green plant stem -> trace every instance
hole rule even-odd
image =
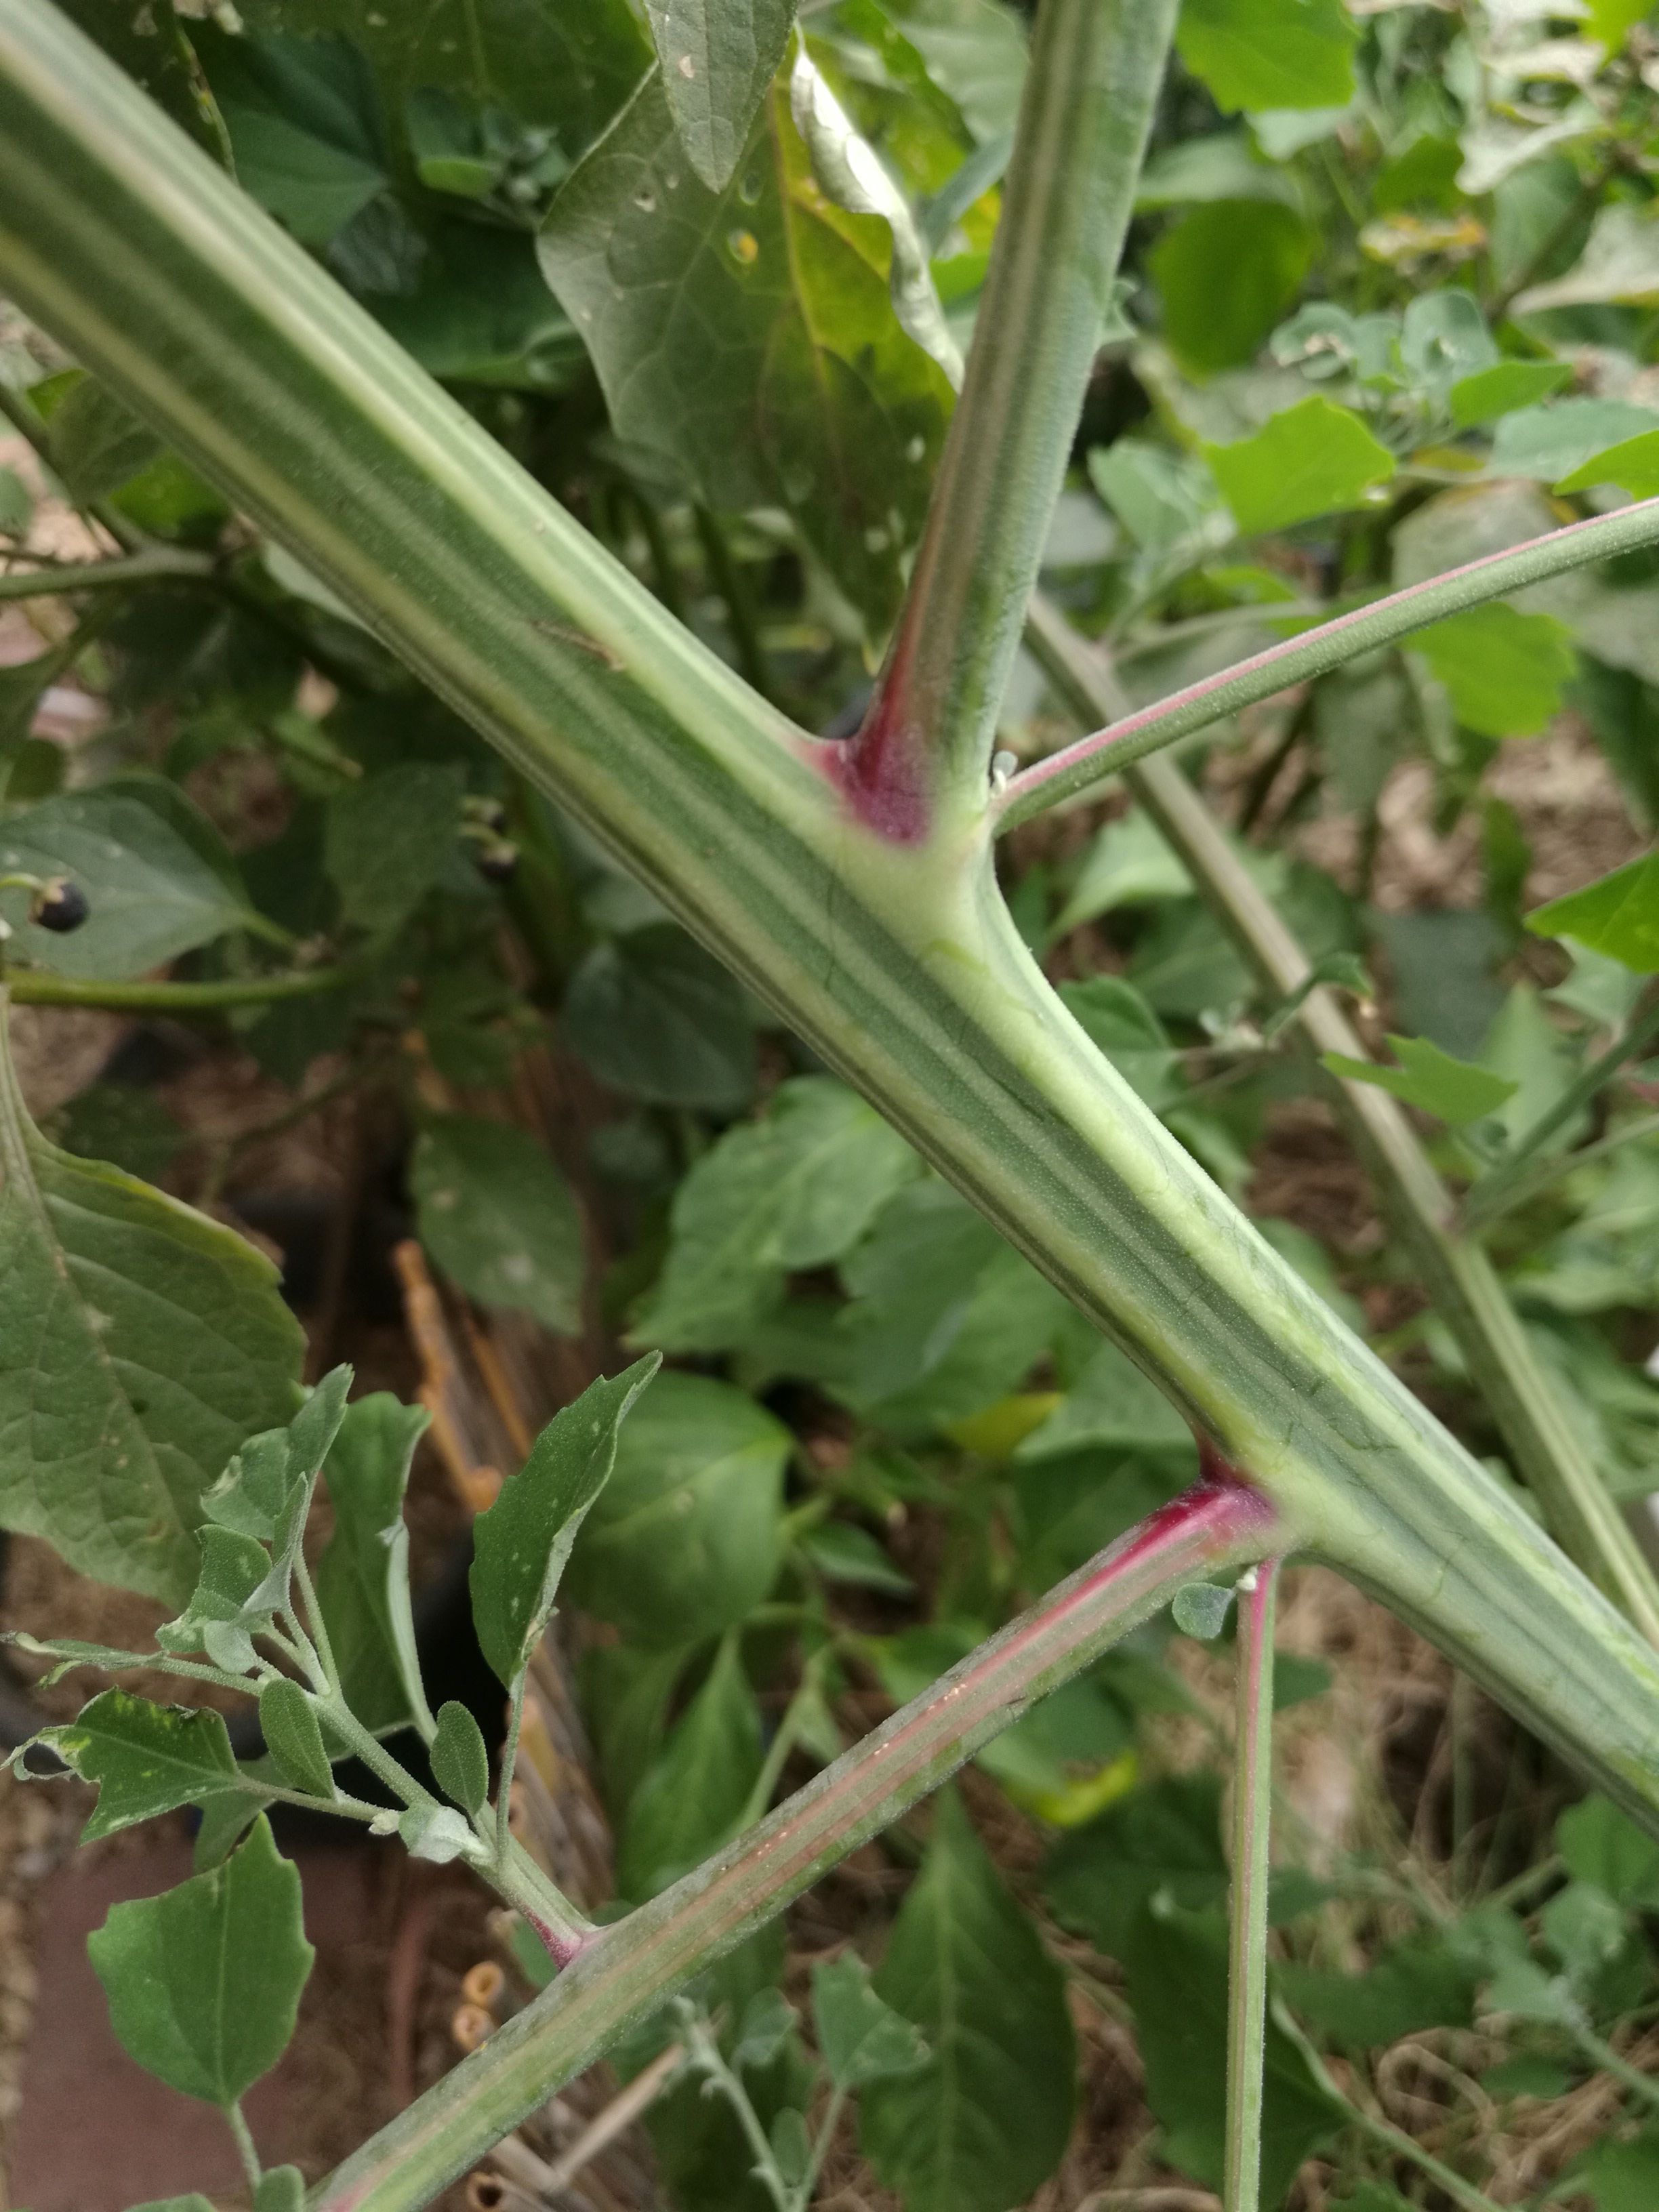
[[[1575,568],[1650,544],[1659,538],[1659,497],[1571,525],[1510,550],[1466,564],[1335,618],[1138,710],[1117,712],[1103,727],[1025,769],[1008,784],[997,803],[999,834],[1091,789],[1149,756],[1228,715],[1448,617]]]
[[[1259,2212],[1267,1987],[1273,1697],[1273,1640],[1279,1561],[1267,1559],[1240,1578],[1238,1601],[1237,1738],[1233,1791],[1224,2212]]]
[[[87,592],[125,589],[159,580],[204,578],[214,573],[211,557],[182,549],[158,546],[134,553],[86,563],[64,564],[27,572],[9,570],[0,574],[0,603],[43,597],[65,597]]]
[[[359,980],[364,970],[351,965],[333,965],[263,976],[191,981],[105,981],[61,975],[38,969],[9,969],[6,980],[10,997],[19,1004],[99,1008],[110,1011],[173,1014],[210,1013],[322,994]]]
[[[306,1613],[306,1625],[320,1667],[327,1695],[337,1698],[341,1694],[341,1680],[320,1604],[308,1567],[301,1553],[296,1552],[294,1561],[294,1575]]]
[[[1283,2002],[1275,2001],[1272,2010],[1276,2022],[1297,2046],[1316,2082],[1335,2106],[1342,2109],[1351,2124],[1392,2154],[1414,2165],[1467,2212],[1504,2212],[1493,2200],[1418,2144],[1408,2134],[1367,2111],[1337,2087],[1321,2056]]]
[[[704,2076],[707,2085],[718,2090],[738,2120],[754,2160],[750,2172],[769,2195],[778,2212],[792,2212],[792,2193],[779,2168],[775,2154],[743,2081],[726,2060],[705,2014],[684,1999],[678,2007],[691,2065]]]
[[[1483,1210],[1481,1227],[1489,1227],[1493,1221],[1531,1200],[1582,1167],[1589,1165],[1630,1143],[1659,1134],[1658,1114],[1643,1116],[1619,1127],[1595,1142],[1538,1164],[1532,1173],[1504,1195],[1501,1205],[1491,1205]]]
[[[1597,2069],[1610,2075],[1651,2111],[1659,2111],[1659,2082],[1644,2075],[1584,2022],[1572,2027],[1573,2039],[1582,2052]]]
[[[1175,20],[1173,0],[1046,0],[1039,10],[1018,131],[977,326],[909,592],[872,713],[854,747],[849,771],[872,791],[917,804],[949,789],[981,804],[998,714],[1019,637],[1020,612],[1036,574],[1110,297]]]
[[[948,1674],[713,1860],[622,1920],[599,1930],[551,1985],[465,2062],[356,2154],[314,2194],[310,2212],[408,2212],[426,2203],[532,2109],[713,1960],[771,1917],[834,1864],[923,1798],[1032,1701],[1085,1667],[1156,1609],[1179,1583],[1249,1562],[1285,1541],[1285,1531],[1253,1493],[1235,1485],[1206,1486],[1151,1518]]]
[[[527,1679],[527,1673],[520,1672],[509,1697],[501,1756],[495,1817],[495,1847],[497,1862],[504,1867],[508,1862],[512,1842],[510,1823],[512,1789],[514,1781]]]
[[[257,2189],[262,2177],[263,2170],[253,2139],[239,2100],[222,2108],[226,2121],[234,2140],[246,2177],[251,2189]]]
[[[1376,1085],[1330,1079],[1345,1126],[1434,1306],[1451,1331],[1522,1474],[1539,1498],[1557,1540],[1651,1642],[1659,1645],[1659,1588],[1642,1552],[1532,1349],[1487,1255],[1453,1229],[1456,1203],[1430,1162],[1399,1103]],[[1245,961],[1280,1001],[1303,993],[1292,1021],[1311,1052],[1363,1059],[1370,1056],[1328,987],[1308,987],[1312,964],[1276,910],[1259,889],[1188,779],[1170,761],[1146,760],[1128,771],[1130,788],[1180,856]],[[1109,663],[1074,632],[1053,605],[1037,594],[1030,610],[1027,641],[1058,690],[1080,718],[1112,714],[1121,696]]]
[[[1274,1502],[1298,1544],[1372,1589],[1638,1818],[1659,1828],[1659,1660],[1507,1493],[1249,1225],[1085,1036],[1045,982],[996,893],[985,809],[907,846],[849,805],[837,753],[791,726],[684,629],[46,0],[0,0],[0,285],[262,527],[293,550],[434,690],[644,880],[834,1071],[863,1093]]]
[[[1478,1179],[1465,1195],[1461,1213],[1465,1228],[1473,1229],[1493,1218],[1513,1202],[1515,1194],[1528,1181],[1540,1151],[1588,1104],[1626,1062],[1659,1036],[1659,994],[1656,994],[1649,1005],[1634,1017],[1623,1034],[1580,1073],[1555,1102],[1524,1131],[1503,1158]]]

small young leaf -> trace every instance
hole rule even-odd
[[[811,2139],[804,2115],[793,2106],[785,2106],[776,2115],[768,2133],[774,2158],[782,2179],[792,2187],[805,2178],[810,2163],[811,2148]]]
[[[482,1305],[529,1313],[557,1334],[572,1335],[579,1330],[585,1259],[580,1218],[569,1186],[546,1152],[526,1132],[508,1125],[457,1114],[428,1120],[417,1141],[410,1176],[421,1239],[446,1275]]]
[[[475,1523],[471,1585],[475,1623],[484,1656],[504,1685],[513,1686],[551,1616],[557,1587],[581,1522],[612,1471],[620,1424],[660,1364],[660,1354],[651,1353],[615,1377],[598,1379],[553,1419],[539,1437],[524,1468],[505,1483],[496,1501]]]
[[[98,1785],[99,1801],[82,1834],[88,1842],[186,1804],[202,1806],[225,1795],[240,1796],[242,1786],[223,1719],[212,1710],[160,1706],[118,1688],[94,1696],[73,1723],[45,1729],[33,1741],[54,1753],[82,1779]]]
[[[317,1566],[317,1592],[348,1707],[363,1724],[375,1733],[395,1727],[425,1708],[411,1612],[408,1566],[409,1538],[402,1511],[413,1453],[431,1418],[423,1407],[404,1406],[389,1392],[370,1394],[348,1407],[323,1470],[334,1516],[333,1532]]]
[[[304,2212],[306,2185],[303,2175],[299,2168],[289,2164],[265,2171],[256,2186],[253,2196],[252,2212]]]
[[[757,1990],[744,2011],[730,2063],[739,2070],[766,2068],[776,2058],[796,2025],[797,2013],[775,1986]]]
[[[1221,1634],[1235,1595],[1233,1589],[1205,1583],[1183,1585],[1176,1594],[1171,1608],[1175,1624],[1182,1632],[1198,1640],[1212,1641]]]
[[[1659,851],[1627,864],[1579,890],[1551,902],[1524,917],[1527,928],[1538,935],[1567,937],[1592,951],[1614,958],[1640,975],[1659,974]]]
[[[297,2005],[315,1955],[302,1933],[300,1875],[277,1852],[263,1815],[246,1840],[219,1869],[195,1876],[159,1898],[118,1904],[88,1941],[88,1954],[107,1995],[114,2032],[130,2057],[173,2088],[221,2107],[238,2099],[276,2063],[292,2035]]]
[[[1492,1115],[1517,1089],[1516,1083],[1482,1066],[1455,1058],[1426,1039],[1389,1035],[1388,1041],[1401,1065],[1391,1067],[1332,1053],[1322,1054],[1322,1064],[1332,1073],[1344,1079],[1372,1084],[1458,1128]]]
[[[1503,361],[1465,376],[1452,385],[1448,398],[1453,423],[1459,428],[1474,427],[1542,400],[1571,383],[1573,372],[1570,362]]]
[[[479,1814],[489,1799],[489,1757],[483,1735],[472,1713],[465,1705],[452,1700],[441,1705],[437,1714],[437,1733],[431,1744],[429,1754],[434,1775],[445,1793],[470,1814]]]
[[[255,1666],[257,1656],[252,1638],[270,1628],[274,1616],[271,1607],[252,1602],[270,1574],[270,1553],[254,1538],[210,1525],[200,1532],[200,1575],[188,1605],[179,1616],[156,1628],[156,1639],[164,1650],[180,1655],[203,1650],[215,1664],[232,1674],[246,1674]]]
[[[268,1751],[280,1772],[292,1786],[321,1800],[330,1800],[335,1795],[331,1767],[313,1702],[298,1682],[284,1677],[267,1683],[258,1698],[260,1723]]]
[[[442,1865],[459,1857],[474,1856],[479,1847],[474,1832],[460,1814],[446,1807],[418,1805],[404,1811],[397,1820],[397,1832],[411,1856]]]
[[[1229,445],[1205,447],[1205,456],[1242,530],[1250,533],[1285,528],[1316,516],[1357,506],[1369,487],[1386,482],[1395,474],[1395,457],[1371,434],[1358,416],[1317,394],[1273,416],[1255,435]]]
[[[927,2061],[927,2045],[917,2027],[875,1994],[867,1966],[850,1951],[836,1960],[815,1966],[812,1981],[813,2017],[819,2048],[836,2087],[844,2090],[858,2088],[877,2080],[913,2073]]]
[[[1575,1880],[1595,1886],[1632,1909],[1650,1910],[1659,1905],[1659,1844],[1604,1797],[1590,1796],[1564,1812],[1556,1822],[1555,1845]]]
[[[1603,484],[1613,484],[1642,500],[1659,493],[1659,427],[1620,441],[1593,457],[1558,483],[1556,489],[1563,493],[1593,489]]]

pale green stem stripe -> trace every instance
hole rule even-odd
[[[533,2108],[716,1958],[775,1915],[825,1871],[937,1787],[993,1735],[1148,1617],[1179,1583],[1246,1563],[1285,1543],[1287,1533],[1260,1498],[1238,1485],[1203,1485],[1134,1530],[948,1674],[715,1858],[622,1920],[598,1931],[541,1996],[347,2161],[313,2197],[311,2212],[411,2212],[437,2194]]]
[[[1225,2212],[1258,2212],[1260,2203],[1266,2023],[1274,1677],[1273,1650],[1279,1560],[1267,1559],[1242,1577],[1238,1587],[1237,1733],[1233,1789],[1226,2125],[1224,2199]]]
[[[1434,1305],[1451,1330],[1517,1468],[1539,1498],[1555,1537],[1653,1643],[1659,1644],[1659,1592],[1646,1559],[1532,1348],[1486,1253],[1453,1229],[1456,1204],[1430,1161],[1399,1103],[1376,1085],[1329,1079],[1346,1128]],[[1286,999],[1305,986],[1312,969],[1306,954],[1249,873],[1188,779],[1169,760],[1148,759],[1128,770],[1128,785],[1183,860],[1244,960],[1277,998]],[[1037,594],[1030,608],[1027,643],[1079,720],[1114,714],[1122,699],[1109,663],[1075,633],[1054,605]],[[1333,991],[1319,987],[1306,992],[1293,1019],[1313,1054],[1369,1058]]]
[[[999,833],[1080,794],[1137,762],[1233,713],[1459,612],[1583,566],[1646,546],[1659,538],[1659,497],[1571,525],[1515,548],[1477,560],[1340,617],[1144,708],[1115,716],[1107,726],[1028,768],[1008,784],[999,802]]]

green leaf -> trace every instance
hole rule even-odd
[[[154,0],[137,12],[116,0],[64,0],[62,10],[108,53],[172,118],[216,157],[220,150],[212,126],[212,102],[192,65],[191,50],[172,0]]]
[[[1316,240],[1299,214],[1284,205],[1260,201],[1227,201],[1194,206],[1169,228],[1147,256],[1147,265],[1162,307],[1164,337],[1181,365],[1194,375],[1206,376],[1250,360],[1297,295],[1313,259]]]
[[[459,768],[410,762],[349,784],[326,802],[323,863],[339,895],[342,917],[346,925],[383,937],[396,933],[435,884],[457,848],[463,775]]]
[[[33,497],[18,472],[9,465],[0,465],[0,533],[20,538],[27,532],[33,512]]]
[[[1597,2212],[1650,2212],[1659,2198],[1659,2129],[1650,2128],[1631,2142],[1622,2142],[1606,2138],[1594,2144],[1578,2166],[1568,2186],[1588,2193]]]
[[[1424,628],[1409,639],[1410,648],[1422,656],[1447,691],[1458,720],[1472,730],[1492,737],[1531,735],[1542,729],[1562,706],[1564,690],[1577,670],[1577,659],[1566,627],[1549,614],[1521,612],[1498,600]]]
[[[913,1595],[915,1584],[895,1566],[886,1552],[868,1530],[845,1522],[830,1520],[807,1532],[800,1540],[799,1550],[816,1571],[828,1580],[898,1596]]]
[[[106,498],[147,465],[161,450],[160,439],[94,379],[85,375],[76,383],[52,413],[49,427],[48,452],[52,465],[78,504],[88,504]]]
[[[741,1664],[736,1637],[722,1640],[709,1674],[638,1788],[626,1817],[618,1852],[618,1883],[623,1895],[635,1901],[654,1893],[698,1863],[732,1835],[744,1813],[763,1765],[759,1711]]]
[[[672,1240],[664,1271],[635,1334],[673,1352],[738,1347],[781,1295],[786,1273],[824,1266],[844,1256],[897,1188],[920,1170],[911,1147],[854,1092],[828,1077],[804,1077],[781,1085],[758,1122],[731,1129],[697,1162],[676,1194],[672,1218]]]
[[[1455,1948],[1431,1935],[1407,1939],[1382,1950],[1361,1973],[1350,1974],[1292,1962],[1276,1968],[1278,1985],[1292,2010],[1316,2036],[1346,2051],[1384,2048],[1408,2035],[1433,2027],[1468,2027],[1472,2023],[1476,1978]]]
[[[896,0],[886,11],[900,27],[905,41],[922,57],[928,79],[954,103],[975,138],[983,146],[1006,137],[1014,131],[1027,63],[1024,26],[1017,9],[997,0]]]
[[[1060,996],[1072,1017],[1154,1111],[1174,1101],[1182,1087],[1177,1054],[1160,1019],[1135,988],[1121,977],[1102,975],[1059,986]]]
[[[553,1418],[538,1437],[524,1468],[505,1482],[495,1504],[475,1522],[471,1586],[475,1623],[485,1659],[509,1689],[525,1668],[553,1612],[557,1588],[581,1523],[610,1477],[617,1458],[618,1430],[635,1400],[659,1370],[660,1356],[653,1352],[612,1378],[599,1378]]]
[[[646,40],[623,0],[587,0],[578,9],[555,0],[432,0],[417,9],[385,6],[380,0],[251,0],[239,11],[252,28],[344,35],[368,57],[383,88],[387,111],[400,114],[410,96],[426,87],[442,88],[477,113],[498,109],[525,125],[552,130],[570,158],[603,128],[638,79],[650,56]]]
[[[295,1788],[323,1801],[332,1800],[335,1793],[331,1767],[313,1701],[297,1681],[284,1678],[267,1682],[258,1698],[260,1724],[269,1753],[283,1778]]]
[[[181,795],[152,778],[117,776],[88,790],[66,793],[0,818],[0,872],[70,878],[85,894],[90,909],[86,922],[72,934],[57,935],[27,921],[28,893],[0,891],[0,910],[13,927],[13,946],[34,965],[70,976],[118,980],[140,975],[248,923],[252,913],[231,860],[212,828]]]
[[[793,1444],[789,1432],[753,1401],[726,1383],[672,1371],[662,1376],[622,1434],[611,1481],[590,1513],[570,1566],[569,1595],[583,1609],[614,1624],[629,1642],[652,1647],[686,1644],[718,1633],[742,1619],[768,1595],[781,1559],[782,1475]]]
[[[1401,1064],[1396,1068],[1331,1053],[1322,1054],[1322,1064],[1331,1073],[1344,1079],[1372,1084],[1456,1127],[1478,1121],[1494,1113],[1518,1088],[1515,1083],[1474,1063],[1456,1059],[1428,1040],[1390,1035],[1387,1041]]]
[[[952,1790],[942,1792],[927,1859],[899,1913],[874,1984],[878,1997],[918,2028],[928,2048],[925,2062],[902,2076],[871,2081],[860,2101],[860,2142],[885,2185],[902,2195],[908,2212],[1003,2212],[1026,2201],[1058,2165],[1070,2132],[1074,2105],[1075,2048],[1062,1978],[1030,1921],[1003,1886]]]
[[[1189,1428],[1163,1393],[1115,1345],[1099,1342],[1055,1413],[1021,1443],[1017,1456],[1022,1462],[1036,1461],[1088,1446],[1178,1455],[1182,1464],[1188,1462],[1193,1448]]]
[[[254,2189],[252,2212],[304,2212],[306,2185],[302,2172],[294,2166],[287,2165],[265,2171]]]
[[[1368,488],[1387,482],[1395,474],[1395,458],[1373,435],[1358,416],[1318,394],[1273,416],[1255,435],[1227,446],[1206,446],[1204,454],[1241,528],[1248,533],[1281,529],[1324,514],[1359,505]]]
[[[349,1407],[324,1467],[333,1514],[333,1531],[317,1565],[315,1585],[347,1705],[358,1719],[376,1734],[400,1725],[425,1708],[410,1607],[408,1532],[402,1512],[413,1453],[430,1419],[424,1407],[407,1407],[389,1393],[374,1393]]]
[[[775,1986],[758,1990],[745,2007],[730,2057],[732,2066],[739,2071],[767,2068],[778,2057],[794,2030],[798,2016],[795,2009]]]
[[[902,329],[888,292],[893,237],[885,221],[837,208],[816,180],[781,84],[775,86],[730,186],[717,194],[686,171],[659,72],[651,73],[612,128],[563,186],[540,236],[546,279],[588,345],[619,436],[660,456],[716,510],[782,507],[873,629],[884,626],[898,605],[906,552],[918,533],[951,398],[943,370]]]
[[[1121,1951],[1151,2106],[1163,2129],[1163,2159],[1209,2186],[1220,2186],[1224,2165],[1228,1933],[1221,1914],[1188,1911],[1164,1899],[1153,1899],[1130,1922]],[[1316,2084],[1295,2044],[1270,2016],[1266,2024],[1261,2173],[1262,2203],[1281,2203],[1303,2160],[1342,2126],[1342,2109]]]
[[[1207,1908],[1224,1899],[1230,1874],[1220,1841],[1220,1788],[1213,1773],[1164,1778],[1137,1789],[1092,1822],[1066,1837],[1051,1853],[1042,1875],[1042,1887],[1060,1922],[1084,1933],[1104,1953],[1121,1959],[1130,1942],[1133,1925],[1139,1909],[1162,1888],[1183,1907]]]
[[[1171,1609],[1176,1626],[1184,1634],[1201,1641],[1214,1641],[1222,1632],[1235,1595],[1234,1589],[1206,1583],[1185,1584],[1174,1595]]]
[[[186,1804],[198,1806],[242,1788],[224,1722],[211,1710],[159,1706],[121,1689],[110,1689],[92,1698],[73,1723],[43,1730],[33,1741],[52,1751],[81,1778],[99,1787],[98,1802],[82,1832],[82,1841],[90,1841]]]
[[[1641,500],[1659,493],[1659,427],[1620,441],[1586,462],[1555,485],[1558,491],[1569,492],[1592,489],[1603,484],[1613,484]]]
[[[489,1799],[489,1765],[488,1750],[476,1719],[466,1706],[452,1700],[441,1705],[437,1714],[437,1731],[429,1748],[434,1775],[444,1792],[470,1814],[477,1814]]]
[[[795,12],[791,0],[645,0],[666,96],[681,144],[698,178],[714,193],[725,190],[744,149],[757,110],[784,56]]]
[[[1524,917],[1527,928],[1538,935],[1566,937],[1595,952],[1614,958],[1640,975],[1659,974],[1659,851],[1620,867],[1581,890],[1547,903]]]
[[[1490,465],[1496,475],[1530,477],[1552,484],[1563,481],[1599,454],[1659,427],[1654,410],[1626,401],[1571,397],[1527,407],[1504,415],[1495,432]]]
[[[230,141],[238,182],[301,242],[316,248],[325,247],[387,186],[390,178],[383,123],[373,75],[361,53],[343,40],[232,36],[209,25],[198,35],[198,48]]]
[[[153,1181],[163,1174],[185,1142],[185,1133],[173,1115],[152,1091],[126,1083],[94,1083],[51,1117],[51,1135],[64,1150],[80,1158],[106,1161],[142,1180]]]
[[[1510,302],[1511,313],[1523,315],[1564,307],[1626,303],[1643,306],[1659,299],[1659,225],[1649,204],[1619,200],[1602,206],[1596,215],[1580,259],[1562,276],[1527,288]]]
[[[868,1967],[850,1951],[835,1960],[815,1965],[812,1976],[813,2016],[818,2046],[835,2087],[844,2091],[863,2087],[876,2081],[911,2074],[927,2062],[927,2045],[914,2024],[874,1993]]]
[[[586,1258],[580,1214],[568,1182],[541,1146],[526,1132],[512,1125],[464,1115],[434,1116],[423,1125],[410,1164],[410,1178],[421,1240],[446,1275],[483,1306],[530,1312],[545,1327],[564,1336],[578,1334]]]
[[[1556,1822],[1555,1844],[1571,1875],[1579,1882],[1593,1885],[1631,1908],[1647,1910],[1659,1903],[1659,1845],[1603,1796],[1591,1796],[1565,1811]]]
[[[88,1941],[88,1954],[107,1995],[114,2033],[131,2057],[170,2087],[222,2107],[235,2100],[275,2065],[292,2035],[297,2006],[315,1954],[302,1934],[300,1877],[295,1868],[278,1855],[263,1815],[246,1840],[218,1869],[194,1877],[159,1898],[118,1904]]]
[[[45,1537],[72,1566],[100,1579],[176,1602],[195,1582],[202,1494],[250,1431],[285,1418],[292,1407],[303,1346],[300,1328],[281,1300],[275,1267],[235,1234],[112,1168],[77,1159],[49,1144],[30,1121],[15,1081],[0,1012],[0,1525]]]
[[[658,924],[592,949],[574,975],[562,1008],[561,1026],[565,1041],[603,1081],[646,1102],[730,1113],[741,1109],[753,1092],[755,1051],[751,1019],[740,988],[726,970],[675,926]]]
[[[1147,814],[1139,810],[1103,826],[1088,848],[1063,907],[1052,925],[1051,934],[1056,939],[1080,924],[1128,905],[1189,895],[1193,889],[1190,874]],[[1121,982],[1121,979],[1091,977],[1089,982]],[[1138,994],[1130,994],[1142,1006]]]
[[[1453,384],[1447,396],[1453,422],[1459,428],[1474,427],[1540,402],[1573,381],[1571,363],[1554,362],[1526,362],[1505,360],[1463,377]]]
[[[1224,114],[1246,110],[1343,107],[1354,97],[1352,55],[1358,31],[1341,0],[1183,0],[1176,32],[1176,45],[1183,65],[1205,83]]]

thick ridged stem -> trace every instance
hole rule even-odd
[[[711,1961],[772,1917],[828,1869],[933,1790],[997,1732],[1145,1620],[1180,1583],[1261,1558],[1285,1541],[1289,1533],[1259,1493],[1236,1481],[1205,1482],[1152,1516],[945,1676],[733,1844],[665,1893],[592,1937],[545,1992],[360,2150],[313,2195],[311,2212],[410,2212],[427,2203],[527,2113]]]
[[[999,805],[999,834],[1091,788],[1183,738],[1249,706],[1476,605],[1659,540],[1659,497],[1605,515],[1594,517],[1447,572],[1343,615],[1137,710],[1124,706],[1091,734],[1033,764],[1008,783]]]
[[[1174,0],[1042,0],[1004,202],[962,395],[954,415],[923,540],[887,665],[864,726],[846,750],[846,787],[866,819],[890,837],[925,837],[937,802],[952,793],[977,812],[982,804],[998,714],[1105,320],[1176,13]]]
[[[1659,1595],[1651,1570],[1530,1346],[1488,1255],[1470,1238],[1455,1233],[1455,1202],[1429,1160],[1399,1103],[1375,1085],[1330,1079],[1349,1135],[1437,1310],[1450,1328],[1517,1468],[1539,1498],[1557,1540],[1654,1644],[1659,1644]],[[1305,985],[1311,970],[1306,954],[1249,872],[1188,779],[1168,760],[1145,760],[1128,772],[1128,786],[1182,858],[1247,963],[1277,997],[1286,998]],[[1027,631],[1029,644],[1067,703],[1082,720],[1113,714],[1122,697],[1111,669],[1041,595],[1033,600]],[[1300,1033],[1315,1054],[1369,1057],[1334,993],[1316,987],[1304,997],[1295,1018]]]

